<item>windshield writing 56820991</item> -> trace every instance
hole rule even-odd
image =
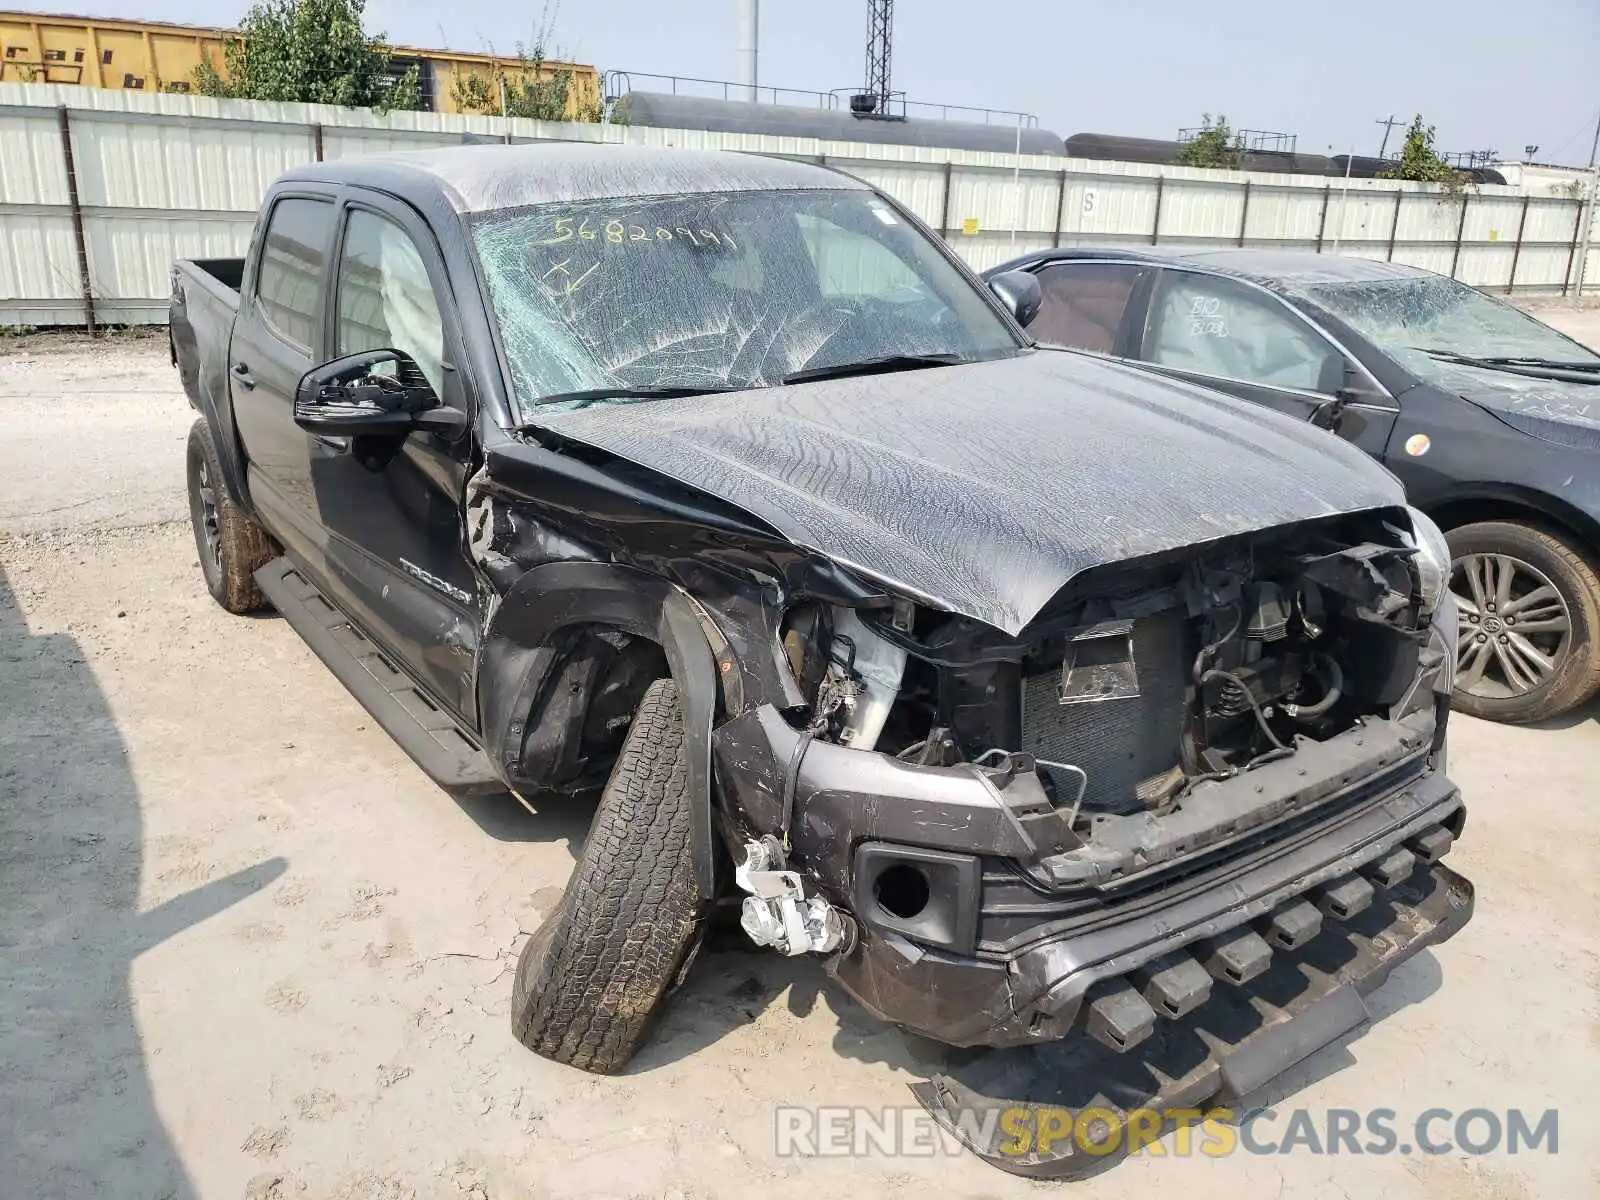
[[[483,215],[472,231],[510,370],[516,400],[526,415],[548,397],[541,411],[558,410],[569,393],[601,404],[608,388],[637,398],[667,389],[721,390],[779,385],[794,376],[870,360],[945,358],[955,362],[1016,352],[1017,342],[1003,321],[928,236],[889,212],[885,202],[867,190],[705,193],[633,200],[566,203]]]
[[[597,229],[591,226],[590,218],[556,217],[553,222],[554,233],[541,244],[556,245],[573,241],[604,241],[612,245],[655,244],[683,239],[697,247],[702,244],[735,250],[739,248],[731,235],[706,228],[695,229],[682,226],[671,228],[628,223],[613,217],[607,220]]]

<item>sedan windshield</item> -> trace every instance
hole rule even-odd
[[[1005,322],[941,251],[880,198],[865,190],[712,193],[543,205],[485,215],[472,230],[524,422],[545,399],[544,411],[649,399],[657,395],[769,386],[830,375],[934,366],[1015,354],[1021,346]]]
[[[1487,366],[1507,364],[1571,364],[1600,366],[1600,357],[1519,310],[1456,281],[1436,276],[1419,277],[1311,287],[1304,293],[1311,301],[1332,313],[1394,357],[1420,378],[1436,382],[1450,362],[1470,359]]]

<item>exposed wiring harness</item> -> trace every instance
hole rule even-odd
[[[1203,672],[1198,682],[1202,686],[1213,679],[1221,679],[1232,683],[1246,701],[1255,717],[1258,726],[1267,739],[1273,744],[1274,749],[1254,759],[1247,765],[1246,769],[1294,754],[1293,748],[1282,742],[1273,732],[1259,703],[1246,685],[1237,675],[1223,669],[1211,669]]]

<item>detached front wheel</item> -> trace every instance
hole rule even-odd
[[[1556,716],[1582,703],[1600,689],[1600,580],[1582,553],[1550,533],[1512,522],[1480,522],[1448,531],[1452,560],[1451,590],[1459,610],[1460,645],[1453,701],[1455,708],[1479,718],[1510,723],[1526,723]]]
[[[561,902],[524,947],[515,976],[512,1010],[513,1032],[520,1042],[542,1056],[595,1073],[612,1073],[626,1064],[645,1041],[666,996],[686,974],[705,929],[695,866],[682,712],[675,683],[668,679],[654,682],[645,693],[603,793],[580,860]]]

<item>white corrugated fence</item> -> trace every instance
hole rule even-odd
[[[1575,284],[1584,203],[1546,183],[1527,189],[1484,185],[1453,198],[1416,183],[1212,171],[1044,156],[902,147],[760,135],[564,124],[428,113],[395,113],[34,84],[0,84],[0,325],[68,325],[164,322],[172,259],[241,255],[263,192],[279,173],[301,163],[361,154],[503,140],[577,140],[755,151],[824,161],[869,181],[911,208],[980,270],[1032,249],[1055,245],[1158,244],[1304,248],[1412,263],[1493,291],[1566,292]],[[1586,289],[1600,288],[1600,236],[1595,236],[1584,276]]]

